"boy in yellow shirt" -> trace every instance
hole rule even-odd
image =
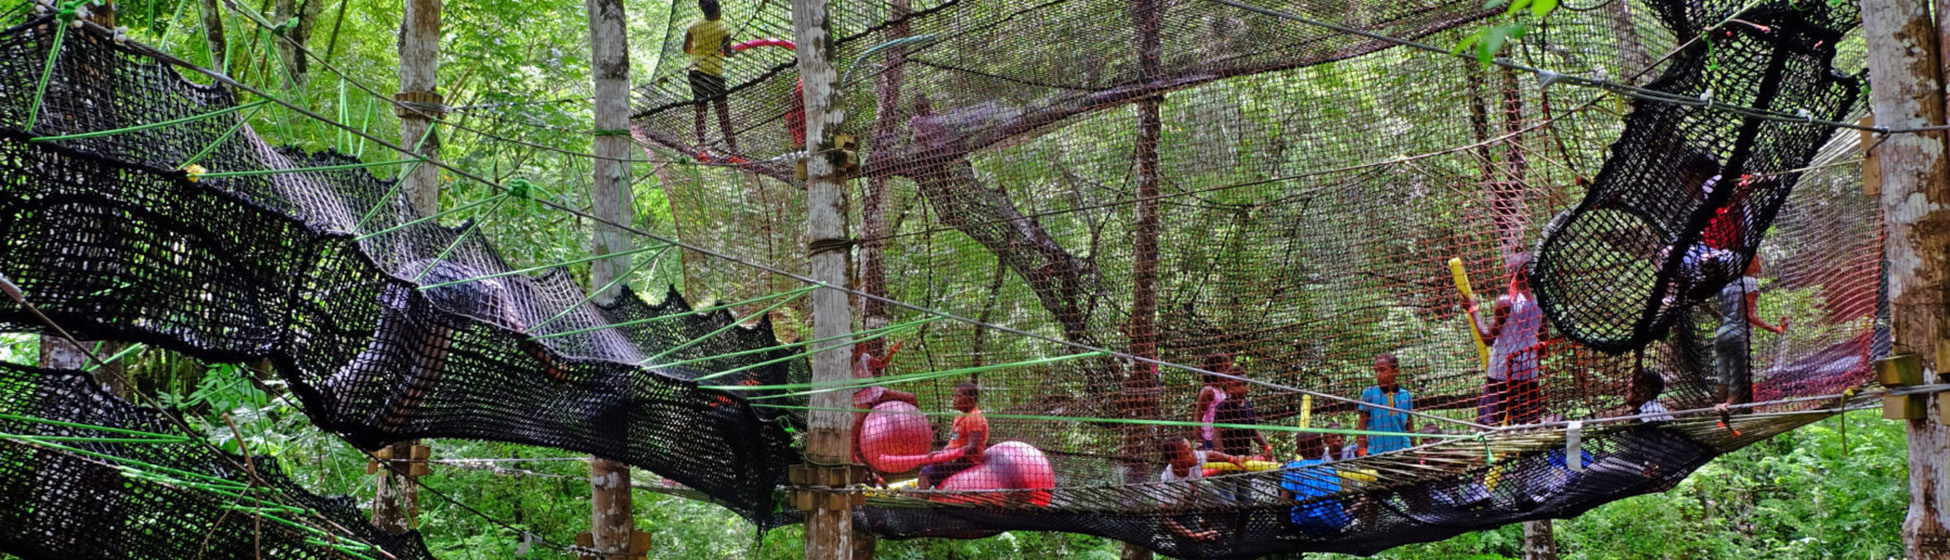
[[[729,116],[726,81],[723,76],[724,59],[733,54],[729,30],[721,20],[721,8],[719,0],[699,0],[698,4],[704,18],[691,24],[686,30],[684,49],[690,60],[689,81],[695,100],[695,127],[700,151],[699,160],[708,159],[704,153],[707,103],[715,105],[727,146],[733,155],[740,153],[736,145]]]

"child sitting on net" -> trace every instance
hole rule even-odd
[[[952,427],[954,434],[948,445],[943,450],[931,453],[922,462],[925,466],[921,469],[919,483],[923,488],[932,489],[953,475],[980,465],[983,459],[983,452],[987,447],[989,427],[985,417],[979,407],[979,388],[974,382],[964,382],[955,387],[953,407],[963,413],[953,421]]]
[[[1280,485],[1280,495],[1283,500],[1299,502],[1291,509],[1288,520],[1291,527],[1308,536],[1325,537],[1337,534],[1353,520],[1339,499],[1326,497],[1341,492],[1340,478],[1335,469],[1325,465],[1326,461],[1320,458],[1327,453],[1326,439],[1319,434],[1300,432],[1294,435],[1299,458],[1284,465]]]

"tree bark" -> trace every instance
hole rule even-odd
[[[1644,77],[1646,72],[1653,63],[1653,59],[1645,51],[1631,12],[1632,8],[1630,0],[1613,0],[1605,3],[1605,15],[1610,19],[1614,29],[1613,36],[1618,51],[1617,56],[1618,65],[1623,71],[1620,82],[1631,85],[1645,81]]]
[[[1891,134],[1876,148],[1883,182],[1882,202],[1885,224],[1884,257],[1892,322],[1893,353],[1919,355],[1927,371],[1941,372],[1945,364],[1935,364],[1935,347],[1945,336],[1945,290],[1950,284],[1950,268],[1945,261],[1950,255],[1950,185],[1942,132]],[[1862,10],[1870,74],[1872,106],[1878,125],[1896,129],[1943,125],[1945,112],[1938,30],[1931,19],[1927,0],[1862,0]],[[1908,557],[1925,559],[1950,558],[1950,533],[1940,512],[1950,490],[1950,430],[1941,424],[1937,406],[1932,401],[1925,419],[1907,421],[1911,505],[1902,528]]]
[[[199,6],[207,44],[209,49],[210,59],[209,66],[227,74],[229,73],[227,54],[227,43],[221,16],[222,10],[217,0],[199,0]]]
[[[271,20],[273,24],[282,25],[291,18],[298,18],[295,27],[286,30],[282,39],[276,40],[277,51],[286,71],[285,82],[287,88],[302,89],[308,80],[309,61],[302,49],[307,45],[318,16],[325,0],[275,0]]]
[[[1503,179],[1490,183],[1490,207],[1496,232],[1500,254],[1506,258],[1524,248],[1528,212],[1524,197],[1527,177],[1527,161],[1522,146],[1522,137],[1517,135],[1525,128],[1521,88],[1514,70],[1502,68],[1503,133],[1508,137],[1504,140]]]
[[[1554,537],[1553,520],[1546,519],[1523,523],[1524,531],[1524,540],[1522,550],[1524,560],[1557,560],[1558,556],[1556,543]]]
[[[1131,314],[1127,332],[1130,354],[1141,358],[1158,359],[1157,291],[1161,221],[1160,208],[1159,147],[1162,125],[1161,107],[1163,94],[1137,102],[1137,136],[1134,148],[1138,179],[1135,209],[1137,216],[1133,238],[1133,288]],[[1134,29],[1134,43],[1141,79],[1161,73],[1161,8],[1159,0],[1131,0],[1129,5]],[[1120,399],[1123,417],[1135,419],[1155,419],[1160,416],[1159,403],[1160,382],[1158,368],[1154,363],[1134,362],[1130,366]],[[1144,457],[1154,434],[1150,426],[1131,425],[1123,427],[1125,457]],[[1124,479],[1127,484],[1141,484],[1150,480],[1149,472],[1139,466],[1149,462],[1124,464]],[[1148,550],[1127,542],[1121,555],[1123,560],[1148,560],[1154,555]]]
[[[887,296],[887,287],[884,254],[888,229],[885,204],[890,177],[869,178],[862,200],[862,242],[860,246],[859,276],[863,293],[874,296]],[[906,59],[906,48],[897,46],[887,49],[884,55],[883,70],[877,78],[875,119],[869,148],[892,147],[900,142],[900,104]],[[907,21],[910,0],[892,0],[889,18],[892,22],[886,34],[889,40],[909,37],[911,24]],[[870,330],[891,324],[886,302],[867,297],[862,303],[862,329]],[[877,339],[861,343],[875,356],[884,356],[885,339]]]
[[[438,139],[431,130],[433,114],[425,103],[437,103],[437,74],[439,63],[439,34],[442,0],[406,0],[399,37],[400,91],[405,100],[422,102],[416,110],[400,111],[402,144],[410,149],[418,145],[421,156],[437,160],[439,153]],[[378,529],[393,534],[402,534],[412,529],[417,508],[417,486],[412,475],[394,468],[381,468],[377,474],[371,523]],[[416,165],[402,180],[401,192],[415,215],[427,216],[439,212],[438,166],[429,164]],[[395,443],[390,447],[394,460],[411,457],[411,450],[419,441],[409,440]]]
[[[633,244],[629,233],[621,227],[632,223],[633,210],[629,165],[631,143],[627,134],[629,127],[629,65],[625,8],[621,0],[587,0],[592,69],[594,76],[594,120],[597,131],[592,148],[592,201],[596,215],[610,223],[595,223],[594,254],[613,254],[629,250]],[[589,467],[592,493],[592,541],[600,559],[629,558],[634,530],[634,518],[630,468],[619,460],[593,456]],[[593,300],[606,306],[621,295],[621,282],[614,282],[629,273],[632,256],[624,255],[592,262],[589,288],[600,291]]]
[[[847,227],[843,176],[827,157],[812,157],[807,160],[807,234],[811,279],[832,287],[813,291],[813,338],[835,341],[833,348],[811,356],[812,383],[839,384],[852,378],[847,352],[841,343],[851,332],[851,310],[847,293],[836,288],[847,285],[847,257],[843,249]],[[830,24],[825,0],[791,0],[797,65],[803,83],[808,147],[817,153],[830,144],[845,117],[832,60]],[[846,391],[824,391],[811,397],[806,448],[807,467],[817,469],[819,465],[844,465],[851,462],[851,397]],[[834,495],[816,495],[816,507],[807,513],[804,545],[806,560],[843,560],[851,557],[853,547],[852,508]]]

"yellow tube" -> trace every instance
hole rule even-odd
[[[1466,300],[1474,300],[1474,295],[1467,272],[1460,258],[1452,257],[1448,262],[1453,281],[1461,296]],[[1483,340],[1479,331],[1468,315],[1464,315],[1463,319],[1466,324],[1477,349],[1481,366],[1487,368],[1490,358],[1490,347],[1487,341]]]

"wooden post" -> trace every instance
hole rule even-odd
[[[1945,292],[1950,280],[1950,266],[1946,266],[1946,250],[1950,250],[1950,193],[1942,132],[1890,134],[1876,150],[1881,175],[1885,233],[1883,252],[1891,313],[1893,354],[1918,356],[1926,373],[1943,371],[1934,351],[1945,337]],[[1880,126],[1898,129],[1943,125],[1946,108],[1941,90],[1942,76],[1939,30],[1931,18],[1928,0],[1862,0],[1862,10],[1871,84],[1872,109]],[[1907,420],[1911,506],[1902,528],[1909,559],[1950,558],[1950,530],[1946,528],[1939,506],[1950,501],[1950,467],[1944,463],[1950,452],[1950,430],[1939,422],[1946,419],[1935,406],[1928,406],[1924,418]]]
[[[832,349],[811,356],[812,383],[838,384],[852,378],[846,349],[839,342],[851,332],[851,312],[847,293],[835,288],[844,287],[847,278],[844,240],[847,236],[843,178],[830,153],[837,132],[845,116],[837,89],[837,76],[832,63],[832,40],[825,0],[791,0],[797,64],[804,88],[808,148],[813,154],[806,163],[807,172],[808,234],[811,279],[831,287],[813,292],[813,338],[836,341]],[[806,452],[809,469],[850,463],[850,395],[843,391],[826,391],[811,396]],[[851,507],[847,501],[817,495],[807,516],[804,545],[806,560],[844,560],[851,557],[852,541]]]
[[[631,236],[622,226],[631,224],[633,203],[628,160],[632,146],[629,138],[629,64],[625,10],[622,0],[587,0],[592,70],[594,75],[594,118],[592,203],[597,216],[611,223],[596,222],[593,242],[595,254],[616,254],[632,248]],[[592,545],[601,560],[627,559],[633,550],[634,518],[630,468],[619,460],[592,456],[590,471],[592,498]],[[624,255],[592,262],[589,287],[601,290],[593,300],[606,306],[621,295],[620,285],[609,286],[621,276],[628,274],[632,256]]]
[[[395,111],[401,118],[401,143],[410,149],[418,145],[420,154],[430,159],[438,159],[439,145],[437,136],[430,137],[433,120],[443,113],[436,80],[439,63],[439,34],[442,0],[406,0],[398,43],[400,84],[396,99],[410,104]],[[377,471],[371,524],[383,531],[394,534],[402,534],[412,529],[417,511],[417,489],[412,472],[398,473],[392,468],[382,468]],[[430,164],[411,166],[412,171],[402,179],[401,193],[415,214],[421,216],[436,214],[439,209],[438,167]],[[391,458],[411,458],[418,441],[408,440],[393,444],[386,455]]]

